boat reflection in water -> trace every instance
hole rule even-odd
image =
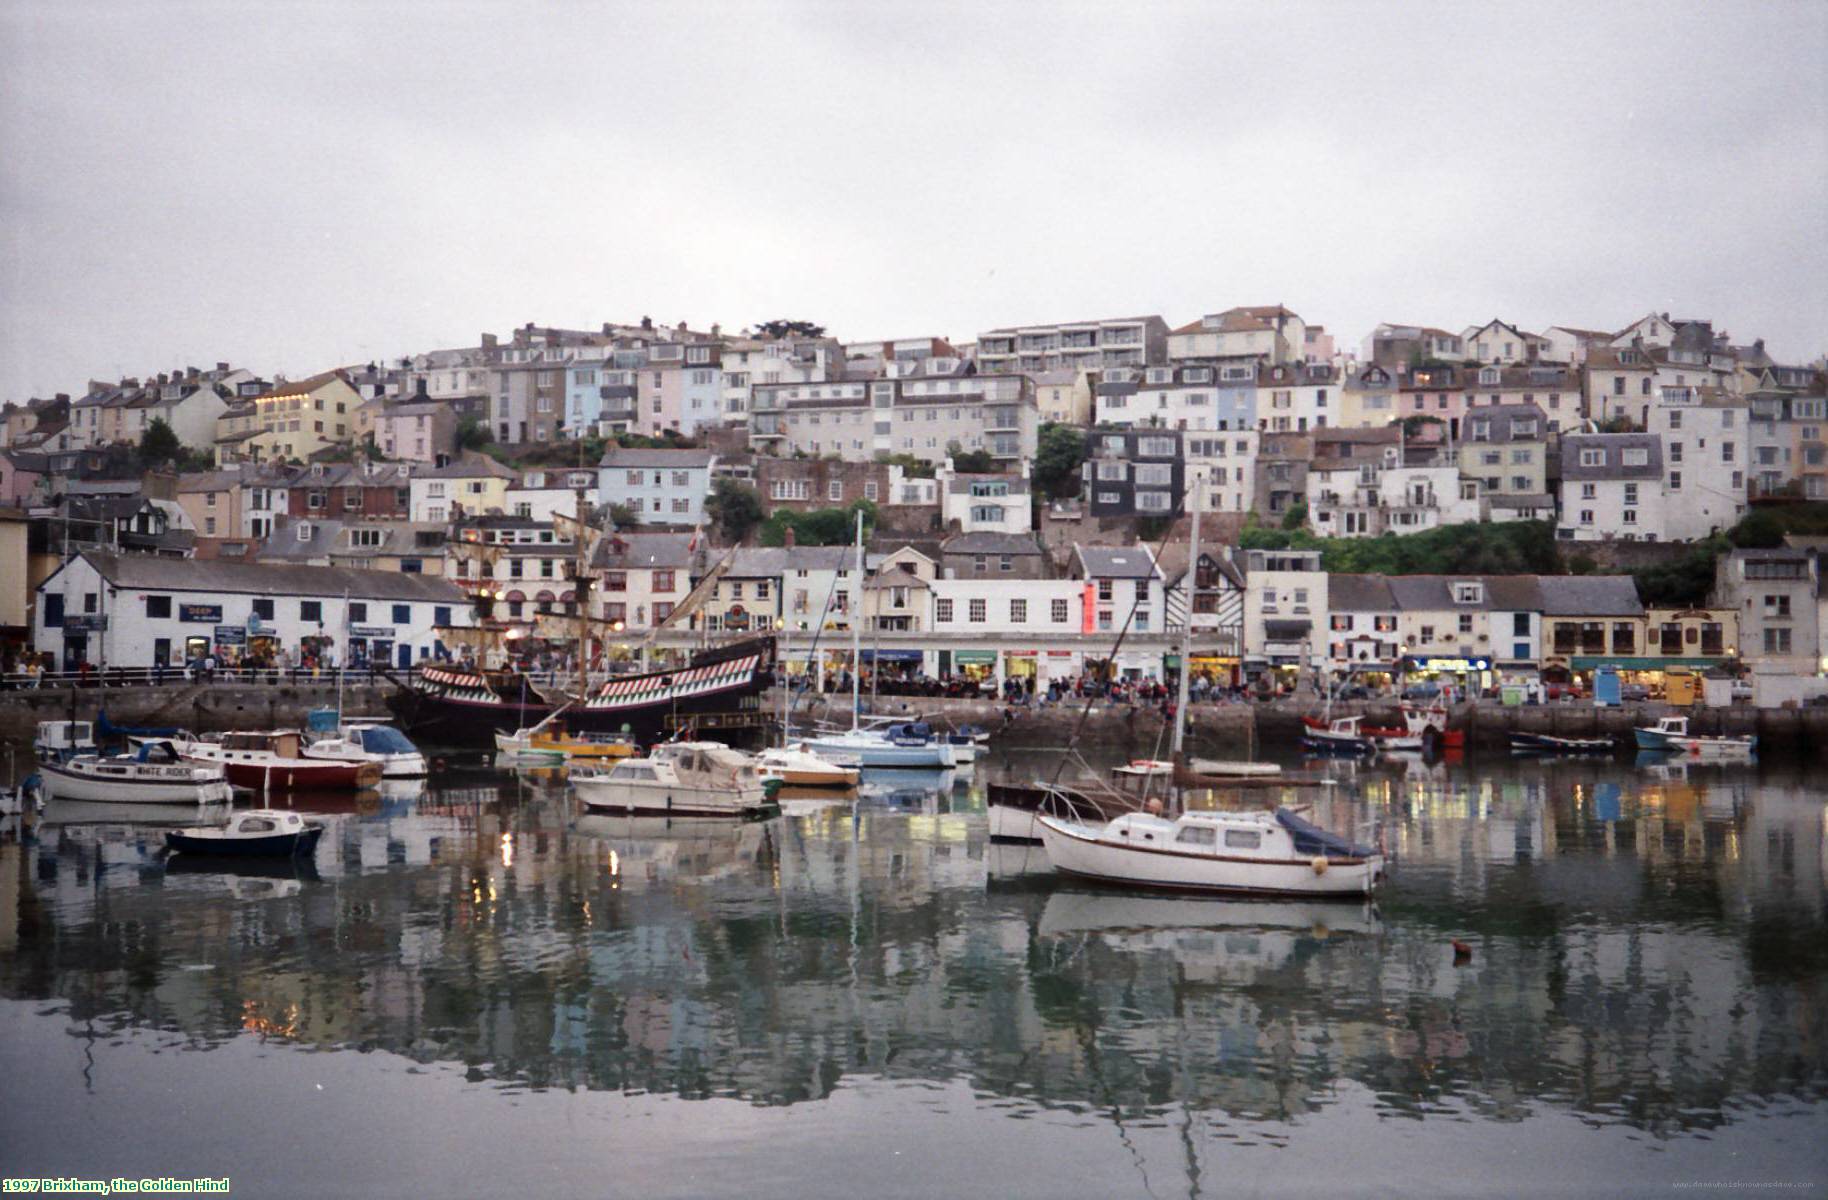
[[[563,787],[485,770],[435,773],[423,798],[336,817],[309,878],[167,872],[158,855],[158,825],[47,823],[0,853],[0,1024],[12,1077],[36,1102],[13,1107],[9,1131],[52,1174],[151,1143],[188,1156],[254,1147],[230,1163],[238,1191],[366,1194],[349,1157],[316,1150],[358,1122],[376,1138],[440,1146],[418,1169],[444,1190],[466,1195],[462,1172],[522,1172],[544,1193],[583,1194],[601,1183],[606,1152],[630,1178],[660,1180],[690,1161],[691,1179],[656,1194],[853,1196],[868,1171],[908,1171],[877,1190],[890,1194],[972,1194],[993,1177],[1019,1195],[1212,1195],[1214,1181],[1277,1180],[1277,1193],[1458,1193],[1502,1154],[1505,1191],[1650,1192],[1752,1161],[1773,1178],[1815,1178],[1827,1119],[1828,794],[1804,771],[1704,769],[1654,779],[1610,760],[1478,760],[1415,776],[1400,766],[1362,765],[1315,800],[1317,823],[1386,822],[1394,867],[1376,905],[1140,895],[1057,880],[1039,847],[990,845],[981,790],[1047,769],[1007,753],[964,788],[912,788],[754,823],[585,815]],[[206,1129],[149,1117],[171,1095],[207,1085],[223,1100]],[[284,1111],[307,1150],[272,1166],[271,1122]],[[450,1103],[471,1113],[464,1138],[447,1139]],[[895,1130],[893,1145],[854,1136],[861,1121]],[[91,1028],[102,1085],[81,1075]]]

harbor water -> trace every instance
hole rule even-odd
[[[745,823],[582,816],[560,772],[454,766],[428,782],[297,802],[331,822],[310,865],[196,869],[159,851],[163,815],[55,803],[37,819],[9,818],[0,851],[0,1175],[39,1178],[230,1178],[235,1195],[747,1197],[1666,1194],[1684,1188],[1822,1188],[1828,1164],[1828,785],[1796,765],[1678,766],[1488,759],[1333,766],[1331,784],[1300,791],[1332,829],[1375,829],[1394,861],[1374,904],[1249,902],[1116,893],[1054,878],[1041,848],[989,843],[984,785],[1051,773],[1056,757],[995,753],[967,774],[871,773],[857,799],[788,792],[780,817]]]

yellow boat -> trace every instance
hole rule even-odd
[[[561,726],[551,726],[533,733],[528,737],[528,751],[537,754],[562,754],[568,759],[609,760],[633,757],[639,753],[639,747],[626,735],[570,733]]]

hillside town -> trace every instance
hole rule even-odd
[[[1196,695],[1227,696],[1347,687],[1373,696],[1418,687],[1478,695],[1514,685],[1532,698],[1581,693],[1600,668],[1655,696],[1675,673],[1731,676],[1776,703],[1817,695],[1828,648],[1818,538],[1776,519],[1828,500],[1828,369],[1782,361],[1706,320],[1652,311],[1612,331],[1556,326],[1532,333],[1498,318],[1452,330],[1386,321],[1353,343],[1280,304],[1227,308],[1175,326],[1157,315],[1000,327],[961,341],[938,336],[847,342],[806,321],[773,321],[735,332],[649,320],[578,330],[525,325],[504,336],[288,379],[224,362],[103,381],[6,405],[0,431],[0,616],[10,685],[59,674],[346,665],[395,670],[489,654],[556,669],[571,662],[573,643],[550,618],[590,617],[596,667],[613,669],[734,635],[778,634],[790,669],[825,684],[861,669],[877,688],[1056,697],[1088,680],[1160,683],[1178,674],[1185,627]],[[1328,569],[1338,547],[1476,526],[1481,537],[1535,525],[1543,548],[1527,574],[1443,558],[1429,572]],[[1685,561],[1708,546],[1711,576],[1682,596],[1641,587],[1642,572]],[[852,539],[858,513],[869,532],[860,579]],[[851,622],[862,622],[861,663],[850,661]]]

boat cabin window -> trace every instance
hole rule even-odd
[[[625,764],[617,764],[613,771],[614,778],[621,779],[652,780],[656,778],[653,768],[647,765]]]
[[[1216,831],[1210,828],[1198,827],[1187,827],[1180,830],[1176,838],[1177,843],[1205,846],[1212,846],[1216,844]]]
[[[241,822],[240,831],[245,833],[272,832],[277,828],[275,822],[269,819],[261,818],[248,818]]]
[[[1225,833],[1225,845],[1229,848],[1256,849],[1260,848],[1262,835],[1260,831],[1250,830],[1228,829]]]

